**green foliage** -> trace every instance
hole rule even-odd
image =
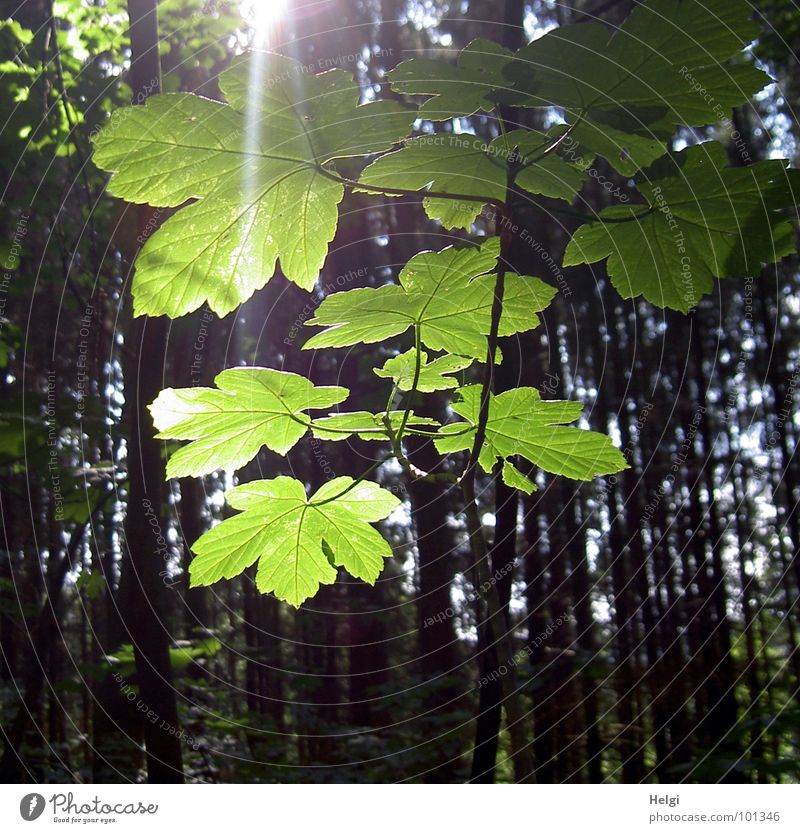
[[[493,152],[505,155],[510,154],[509,159],[512,164],[520,167],[515,176],[515,185],[531,194],[545,196],[570,202],[577,196],[586,178],[578,166],[566,162],[550,149],[554,147],[555,141],[553,137],[543,135],[534,131],[513,130],[493,142],[494,148]]]
[[[439,390],[458,388],[458,381],[450,375],[468,367],[473,361],[468,357],[456,356],[447,354],[429,361],[428,355],[425,351],[413,349],[387,360],[383,366],[374,370],[375,374],[383,378],[391,378],[401,391],[410,391],[415,388],[414,382],[416,374],[416,390],[422,393],[429,393]],[[419,368],[417,371],[417,360],[419,356]]]
[[[587,159],[590,163],[596,154],[603,157],[621,174],[629,177],[634,175],[640,168],[649,165],[665,153],[665,142],[651,135],[643,135],[631,132],[635,127],[628,125],[623,129],[608,124],[590,120],[584,116],[569,125],[561,125],[553,129],[553,133],[563,135],[569,131],[571,155]],[[618,123],[625,125],[624,119],[618,119]]]
[[[217,314],[226,315],[271,278],[279,258],[283,275],[306,289],[313,287],[336,229],[338,204],[345,193],[341,183],[327,175],[323,165],[331,159],[369,154],[390,147],[409,131],[412,116],[397,103],[380,101],[359,106],[359,89],[349,74],[337,69],[319,76],[308,73],[301,63],[275,54],[250,53],[237,59],[220,77],[220,86],[230,105],[223,105],[189,93],[150,97],[144,107],[118,111],[95,140],[95,163],[113,173],[108,190],[131,202],[177,207],[191,197],[199,200],[171,217],[147,242],[139,256],[133,288],[135,313],[178,317],[198,308],[206,301]],[[247,103],[249,84],[261,92]]]
[[[271,592],[296,607],[316,593],[320,585],[334,583],[337,567],[342,566],[353,576],[374,584],[392,548],[370,524],[386,518],[400,503],[397,498],[374,483],[363,481],[359,483],[348,477],[335,478],[324,485],[309,499],[301,482],[290,477],[279,477],[271,480],[256,481],[232,489],[227,495],[229,505],[242,513],[224,521],[199,539],[194,548],[197,555],[189,567],[192,586],[212,584],[222,578],[232,578],[257,561],[256,586],[264,593]]]
[[[17,20],[0,20],[0,89],[4,101],[9,103],[0,137],[0,146],[4,157],[24,165],[26,152],[29,156],[38,151],[47,151],[63,157],[67,152],[66,142],[70,131],[69,119],[79,123],[81,116],[71,103],[59,100],[57,92],[47,81],[46,66],[42,61],[40,44],[36,42],[37,34],[25,28]],[[69,67],[75,60],[65,48],[63,61]],[[48,118],[42,118],[43,107],[48,112]]]
[[[484,197],[486,202],[504,200],[506,184],[506,164],[481,151],[479,140],[448,134],[436,134],[414,138],[401,150],[384,155],[365,169],[359,181],[367,186],[374,184],[384,187],[395,187],[410,190],[420,190],[429,186],[435,191],[472,197]],[[426,197],[423,203],[426,212],[431,219],[439,220],[445,228],[469,228],[481,209],[481,201]]]
[[[217,639],[210,637],[176,647],[169,647],[170,662],[174,672],[180,673],[185,672],[190,665],[198,660],[215,656],[221,648],[221,643]],[[108,666],[110,662],[116,673],[126,678],[133,678],[136,672],[134,646],[129,643],[123,643],[112,654],[106,655],[104,663],[90,668],[92,675],[101,679]]]
[[[216,388],[164,389],[150,407],[159,438],[193,441],[172,455],[167,466],[167,477],[199,476],[219,469],[236,470],[254,458],[263,445],[284,456],[308,430],[309,421],[301,418],[306,411],[330,407],[343,401],[350,391],[342,387],[316,387],[306,378],[296,374],[263,368],[236,368],[222,371],[215,379]]]
[[[425,97],[418,112],[394,100],[361,104],[359,87],[345,71],[318,74],[280,54],[249,53],[237,58],[218,80],[227,104],[187,94],[162,95],[142,107],[117,111],[95,140],[94,162],[112,173],[109,191],[129,201],[179,209],[145,243],[137,261],[133,287],[135,314],[182,316],[205,303],[224,316],[268,281],[276,270],[305,290],[313,289],[336,229],[338,206],[348,188],[368,196],[405,197],[419,191],[428,216],[445,228],[476,229],[481,234],[444,249],[414,254],[392,283],[359,287],[323,296],[308,325],[321,329],[302,346],[308,350],[383,343],[396,352],[373,372],[386,382],[386,408],[310,415],[343,402],[349,392],[341,387],[318,387],[299,375],[261,368],[238,368],[221,372],[213,389],[164,390],[151,407],[160,438],[190,441],[171,456],[167,476],[187,476],[240,468],[265,447],[284,455],[308,432],[326,442],[354,437],[386,442],[409,478],[430,476],[411,467],[403,448],[408,435],[432,438],[440,454],[470,452],[461,478],[499,472],[506,484],[530,495],[537,486],[515,463],[520,458],[550,474],[583,480],[625,469],[625,458],[606,435],[570,426],[583,412],[578,402],[544,401],[534,388],[520,387],[495,395],[476,383],[480,364],[500,357],[497,339],[532,330],[557,291],[543,279],[517,274],[507,264],[512,236],[532,233],[514,223],[522,204],[570,216],[599,154],[620,174],[628,202],[606,208],[579,228],[566,247],[563,266],[608,260],[609,277],[623,298],[643,296],[656,305],[687,311],[713,287],[712,278],[749,275],[793,250],[792,227],[781,212],[793,204],[792,181],[780,159],[731,169],[721,146],[708,142],[673,155],[665,153],[677,126],[700,126],[719,121],[769,80],[743,53],[757,31],[746,0],[646,0],[613,32],[598,23],[564,26],[535,40],[514,54],[484,38],[471,42],[452,63],[422,58],[404,62],[387,75],[395,94]],[[256,586],[296,605],[336,578],[336,566],[373,583],[391,549],[371,524],[386,518],[400,501],[365,478],[389,458],[380,456],[359,479],[335,478],[308,499],[303,482],[284,477],[237,486],[227,494],[230,505],[242,513],[223,521],[194,545],[192,584],[210,584],[259,562]],[[546,133],[505,127],[499,109],[502,104],[545,108],[562,116]],[[456,389],[451,411],[462,419],[443,425],[420,414],[422,396]],[[417,115],[423,123],[422,135],[406,138]],[[451,122],[435,133],[427,122]]]
[[[558,28],[522,48],[505,68],[505,75],[515,90],[510,99],[523,106],[555,106],[562,109],[570,122],[580,120],[586,125],[580,138],[588,148],[602,154],[626,176],[654,160],[653,149],[641,139],[659,138],[663,142],[672,134],[674,125],[702,125],[720,120],[732,107],[744,103],[770,80],[750,63],[738,60],[738,56],[758,32],[747,0],[651,0],[635,7],[620,28],[611,33],[599,23],[575,24]]]
[[[423,204],[429,217],[439,221],[447,228],[468,228],[478,215],[481,203],[474,198],[483,197],[485,202],[502,202],[505,198],[510,163],[519,168],[515,178],[517,186],[533,194],[547,196],[571,202],[579,191],[585,178],[579,169],[546,150],[555,140],[533,131],[515,130],[499,136],[488,144],[468,134],[454,135],[436,134],[417,137],[400,150],[383,156],[366,168],[360,179],[362,184],[416,190],[430,186],[433,191],[453,194],[454,198],[426,197]],[[458,197],[469,197],[473,199],[465,200]]]
[[[230,58],[230,39],[241,32],[242,24],[240,4],[218,0],[159,0],[158,9],[163,90],[171,92],[184,88],[187,68],[191,67],[190,73],[200,68],[211,75],[222,66],[226,66]]]
[[[440,425],[437,421],[431,418],[417,416],[413,411],[394,410],[375,414],[365,411],[345,412],[315,420],[312,430],[315,437],[333,441],[342,440],[355,435],[364,440],[389,440],[400,431],[402,426],[410,429]]]
[[[486,337],[490,329],[495,278],[491,271],[495,268],[500,249],[499,238],[493,237],[478,247],[448,247],[438,252],[423,252],[414,256],[399,274],[400,285],[357,289],[333,294],[325,299],[308,325],[329,328],[308,340],[304,348],[339,347],[362,343],[375,343],[403,333],[412,326],[416,328],[419,340],[430,349],[478,359],[486,356]],[[538,278],[508,275],[502,318],[500,322],[500,335],[511,335],[535,328],[540,321],[535,313],[546,309],[556,291]]]
[[[513,54],[489,39],[477,38],[461,51],[455,64],[425,59],[413,59],[402,63],[387,74],[393,89],[402,94],[431,96],[420,108],[419,117],[435,121],[445,121],[455,117],[469,116],[479,111],[491,111],[495,105],[489,94],[506,83],[502,74]]]
[[[793,186],[798,186],[796,171],[787,171],[783,160],[769,160],[745,167],[726,167],[727,156],[723,145],[711,142],[683,150],[643,175],[638,187],[648,205],[615,206],[602,211],[598,221],[579,227],[566,249],[564,265],[591,263],[608,257],[608,272],[620,296],[628,298],[642,294],[654,304],[686,312],[696,305],[701,296],[711,291],[714,277],[744,277],[757,273],[763,263],[772,263],[795,250],[794,229],[780,210],[794,206]]]
[[[519,387],[497,395],[491,394],[485,441],[481,448],[478,460],[484,471],[491,472],[496,462],[520,455],[549,473],[579,480],[588,480],[598,475],[615,473],[627,467],[624,457],[607,436],[596,432],[562,426],[578,419],[583,411],[580,403],[565,401],[543,401],[535,388]],[[438,451],[448,453],[470,449],[474,442],[483,389],[476,384],[458,390],[460,399],[452,404],[452,409],[466,420],[443,426],[434,442]],[[517,487],[517,474],[505,467],[504,478],[508,484]]]
[[[508,460],[504,460],[502,465],[501,474],[504,483],[511,488],[519,490],[530,495],[537,489],[536,485],[525,475],[520,472],[512,462]]]
[[[101,4],[81,2],[74,0],[56,0],[53,5],[54,14],[70,26],[80,33],[80,45],[87,55],[100,55],[117,52],[121,54],[128,45],[127,29],[129,22],[126,0],[105,0]]]

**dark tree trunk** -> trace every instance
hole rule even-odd
[[[28,660],[23,679],[23,694],[20,704],[10,725],[3,728],[4,753],[0,765],[0,783],[19,783],[27,767],[21,755],[21,749],[26,733],[36,716],[41,714],[46,670],[50,663],[51,647],[57,642],[64,609],[64,583],[88,526],[87,521],[73,530],[67,549],[57,558],[53,552],[45,581],[45,593],[27,654]]]
[[[584,781],[596,785],[602,781],[602,762],[603,747],[600,731],[600,718],[598,706],[598,689],[594,669],[601,665],[598,661],[598,642],[594,634],[595,627],[591,606],[591,581],[588,559],[584,548],[578,551],[576,542],[576,559],[571,572],[571,585],[575,623],[577,634],[576,641],[580,652],[577,665],[580,672],[580,682],[584,736]],[[579,519],[578,524],[581,531],[583,527]]]
[[[463,766],[458,757],[457,741],[444,740],[458,718],[454,719],[454,711],[462,704],[456,699],[462,696],[464,685],[459,647],[451,598],[451,589],[458,562],[452,531],[447,522],[453,511],[453,496],[443,483],[415,481],[410,484],[413,530],[417,548],[417,580],[416,611],[418,668],[425,687],[423,698],[425,714],[420,720],[423,733],[432,736],[442,735],[442,743],[427,747],[435,760],[425,773],[425,781],[437,783],[450,783],[463,777]],[[429,443],[409,440],[408,445],[409,457],[416,466],[427,471],[436,463],[436,457]]]
[[[169,652],[170,637],[167,623],[166,588],[159,573],[165,569],[155,524],[163,537],[167,527],[162,504],[163,468],[160,443],[156,440],[147,408],[160,392],[161,385],[158,370],[165,363],[167,323],[164,318],[154,319],[140,317],[133,320],[126,341],[125,383],[129,432],[128,467],[129,491],[125,533],[125,561],[121,590],[126,623],[134,649],[141,704],[156,715],[157,719],[143,721],[148,777],[151,783],[183,783],[182,749],[178,734],[177,704]],[[131,22],[131,84],[136,104],[160,90],[159,42],[156,0],[129,0],[129,14]],[[138,211],[139,238],[144,240],[160,216],[160,212],[142,205]]]

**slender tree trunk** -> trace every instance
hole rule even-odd
[[[600,734],[600,722],[596,676],[590,672],[597,666],[597,655],[598,647],[594,632],[595,627],[592,614],[591,581],[588,558],[584,548],[577,555],[571,574],[571,586],[577,635],[577,642],[580,652],[578,665],[580,669],[580,683],[584,730],[584,781],[596,785],[602,781],[602,756],[603,746]],[[579,528],[583,529],[583,525],[578,519]]]
[[[755,603],[761,596],[761,592],[755,566],[752,559],[752,543],[745,519],[745,494],[740,474],[732,472],[733,508],[736,533],[739,550],[738,561],[744,639],[746,650],[746,665],[744,672],[749,698],[750,711],[746,714],[751,720],[760,713],[760,703],[763,692],[759,673],[761,661],[756,648],[754,615]],[[750,749],[751,757],[760,763],[765,760],[765,747],[760,729],[757,725],[753,732]],[[759,768],[756,772],[756,779],[760,784],[765,781],[763,769]],[[748,573],[748,564],[753,574]]]
[[[441,738],[437,743],[426,746],[432,759],[424,777],[428,783],[450,783],[464,778],[460,739],[448,733],[459,721],[458,708],[465,683],[451,597],[451,590],[457,566],[457,557],[454,538],[447,519],[453,512],[453,493],[444,483],[415,481],[409,487],[414,535],[417,551],[417,592],[415,601],[418,667],[424,686],[423,699],[424,715],[419,718],[423,735]],[[430,443],[412,438],[407,441],[408,458],[421,469],[428,471],[436,464],[437,457]],[[445,409],[437,397],[433,397],[433,409],[424,413],[441,419]]]
[[[183,781],[182,749],[178,734],[177,704],[169,652],[170,637],[167,627],[165,586],[159,574],[164,566],[152,518],[163,536],[167,528],[162,505],[162,483],[164,475],[160,443],[156,440],[147,408],[161,390],[158,368],[163,367],[166,354],[166,320],[141,317],[133,319],[126,342],[125,383],[129,439],[128,460],[129,492],[125,532],[126,563],[121,592],[124,602],[125,620],[134,648],[141,704],[154,712],[157,719],[143,721],[148,775],[150,783],[174,783]],[[150,95],[160,91],[159,41],[156,0],[129,0],[131,47],[131,82],[135,103],[141,104]],[[158,221],[161,213],[142,205],[138,211],[139,238],[143,240]]]
[[[536,766],[537,782],[544,784],[556,783],[554,735],[552,729],[554,722],[553,699],[550,695],[549,677],[552,665],[548,658],[547,643],[536,639],[546,631],[552,619],[548,612],[551,584],[547,569],[550,550],[542,545],[543,532],[541,518],[542,492],[524,499],[525,536],[528,545],[525,554],[525,570],[528,636],[528,647],[531,651],[530,660],[533,702],[533,749]]]
[[[104,595],[94,604],[92,653],[93,661],[105,671],[92,686],[93,701],[91,750],[92,758],[92,778],[95,783],[113,783],[137,780],[143,763],[141,751],[143,729],[141,715],[134,702],[128,699],[125,686],[132,680],[118,681],[106,657],[113,654],[127,638],[120,605],[117,575],[117,562],[122,567],[123,563],[116,541],[116,525],[113,512],[104,513],[101,542],[97,547],[96,569],[105,579]]]
[[[88,526],[88,520],[73,530],[66,551],[57,558],[51,554],[53,560],[48,569],[45,585],[45,598],[41,605],[31,643],[27,656],[28,660],[23,679],[23,697],[9,726],[3,729],[4,752],[0,765],[0,783],[18,783],[21,779],[25,764],[21,756],[21,746],[34,717],[41,712],[45,675],[45,669],[49,666],[51,648],[58,639],[58,630],[64,611],[64,601],[63,589],[65,580]]]
[[[709,424],[712,416],[706,393],[712,383],[705,375],[702,344],[706,322],[703,316],[696,315],[697,331],[692,334],[692,365],[697,391],[699,433],[703,448],[703,457],[697,454],[697,442],[692,444],[691,463],[696,476],[696,486],[703,484],[707,495],[705,518],[701,520],[699,487],[692,500],[691,512],[694,518],[697,568],[703,586],[704,600],[708,613],[705,625],[704,643],[705,669],[710,710],[706,717],[708,735],[715,752],[731,760],[737,760],[742,751],[731,733],[737,722],[737,705],[735,695],[736,672],[732,664],[730,625],[727,613],[727,596],[721,549],[723,545],[715,496],[715,461],[712,436]],[[741,781],[741,774],[734,768],[724,775],[725,781]],[[708,628],[708,618],[714,622],[712,628]]]

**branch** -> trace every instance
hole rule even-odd
[[[474,202],[482,204],[491,204],[502,210],[505,205],[504,201],[493,197],[472,195],[417,189],[407,189],[396,187],[386,187],[374,185],[366,185],[334,172],[318,164],[313,164],[314,169],[329,179],[352,189],[357,189],[368,194],[382,194],[388,196],[410,196]]]
[[[575,217],[586,222],[599,222],[604,224],[621,223],[626,223],[645,218],[651,214],[656,210],[655,206],[649,206],[642,212],[626,217],[614,218],[597,215],[592,216],[576,210],[560,207],[552,207],[553,211]]]
[[[408,478],[413,481],[439,482],[460,483],[460,477],[450,472],[429,472],[419,468],[410,461],[403,450],[400,435],[394,433],[388,413],[384,420],[384,424],[392,445],[394,455]],[[430,433],[425,436],[434,436]]]
[[[398,431],[398,442],[401,442],[410,416],[414,395],[417,391],[421,370],[421,324],[414,324],[415,342],[415,366],[411,389],[408,391],[406,408]]]
[[[515,671],[515,659],[512,632],[505,629],[501,603],[496,585],[492,580],[489,567],[489,553],[479,513],[475,487],[481,449],[485,440],[490,407],[494,364],[498,343],[500,321],[502,314],[506,267],[505,255],[511,242],[511,224],[506,202],[495,221],[500,230],[501,248],[493,301],[481,400],[475,438],[465,470],[460,481],[465,502],[465,516],[474,565],[475,586],[479,593],[485,588],[486,618],[490,639],[486,649],[497,647],[501,654],[501,662],[509,671],[499,679],[511,742],[515,775],[517,782],[531,782],[535,779],[533,761],[524,729],[524,716],[520,703]],[[509,166],[506,191],[507,201],[513,191],[517,167]]]

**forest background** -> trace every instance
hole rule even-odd
[[[2,89],[0,255],[0,475],[0,718],[3,730],[2,780],[46,782],[176,780],[215,782],[423,781],[514,780],[493,658],[481,648],[465,523],[447,483],[404,482],[399,470],[383,479],[404,503],[384,527],[395,552],[374,588],[343,577],[297,610],[255,590],[252,572],[210,588],[188,588],[189,545],[223,515],[230,474],[174,480],[131,502],[127,466],[150,425],[138,426],[130,405],[168,386],[210,385],[219,370],[241,363],[310,373],[317,384],[345,384],[365,404],[381,395],[369,369],[383,348],[327,353],[322,361],[293,349],[320,300],[278,277],[223,320],[205,308],[173,322],[133,319],[129,291],[132,263],[143,236],[134,209],[104,194],[107,176],[91,162],[91,142],[112,111],[151,91],[131,81],[128,2],[0,2],[0,85]],[[520,656],[516,671],[530,720],[530,741],[538,782],[796,781],[799,777],[800,585],[797,436],[798,268],[791,257],[751,280],[722,282],[686,316],[617,296],[601,266],[560,268],[561,252],[580,221],[529,208],[517,254],[526,267],[559,290],[539,329],[505,341],[501,373],[550,397],[584,402],[586,427],[611,434],[630,462],[628,471],[588,483],[543,477],[530,497],[486,478],[480,493],[483,520],[494,542],[491,567]],[[618,26],[634,2],[342,1],[286,4],[270,21],[269,46],[321,71],[337,67],[351,71],[365,90],[389,92],[384,73],[409,57],[451,58],[475,37],[488,37],[513,49],[556,25],[594,20]],[[747,57],[776,81],[713,128],[682,132],[675,148],[713,138],[726,144],[732,166],[778,156],[798,162],[800,14],[793,3],[763,0],[752,5],[762,31]],[[391,280],[414,252],[452,243],[454,236],[426,217],[416,197],[379,201],[357,193],[349,199],[319,285],[372,286]],[[165,0],[159,4],[159,53],[164,91],[189,91],[219,99],[217,76],[256,36],[238,3]],[[373,452],[360,440],[324,446],[307,437],[284,459],[263,449],[241,477],[293,475],[316,487],[334,476],[356,474]],[[587,211],[626,201],[626,192],[603,186],[618,177],[598,158],[583,192]],[[460,121],[478,140],[495,138],[493,119],[483,113]],[[431,448],[420,442],[411,461],[427,470]],[[142,701],[147,674],[157,695]],[[159,661],[143,667],[141,651]],[[163,471],[163,447],[152,463]]]

